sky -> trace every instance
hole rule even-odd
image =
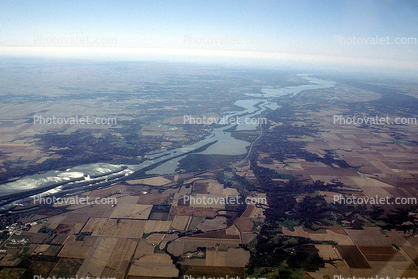
[[[191,61],[227,64],[292,65],[342,68],[346,67],[394,69],[398,71],[415,71],[418,64],[418,1],[369,0],[313,1],[304,0],[278,1],[257,0],[253,1],[196,1],[119,1],[69,0],[35,1],[2,1],[0,12],[0,56],[31,57],[95,58],[113,60],[128,60]]]

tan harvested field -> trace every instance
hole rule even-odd
[[[91,214],[87,215],[82,212],[76,212],[78,211],[67,214],[64,220],[59,223],[64,224],[74,224],[78,223],[85,224],[90,217],[95,217],[90,215],[97,215],[92,212],[89,213]],[[103,214],[98,214],[101,215]]]
[[[54,238],[53,240],[52,238],[51,244],[55,244],[54,245],[65,243],[63,242],[68,238],[68,234],[57,234]]]
[[[43,252],[42,255],[47,256],[57,256],[60,251],[61,250],[63,246],[59,245],[49,245],[48,249]]]
[[[161,233],[154,233],[152,234],[146,238],[146,242],[149,244],[153,245],[157,245],[163,240],[166,235],[167,234]]]
[[[140,194],[137,203],[140,204],[144,204],[157,205],[162,203],[167,199],[168,199],[170,195],[169,194],[159,193],[155,193],[151,194]]]
[[[235,197],[239,196],[239,191],[238,193],[237,189],[233,188],[224,188],[222,194],[224,195],[228,195],[230,197]]]
[[[202,224],[201,222],[198,226],[198,229],[204,232],[209,231],[222,229],[226,229],[227,225],[227,219],[224,217],[219,217],[219,216],[212,219],[206,219]]]
[[[193,182],[193,184],[192,189],[193,193],[207,194],[208,192],[207,188],[209,187],[208,183],[203,180],[197,180]]]
[[[161,232],[168,232],[170,229],[172,222],[173,221],[164,221],[150,220],[146,220],[144,224],[143,231],[144,233]]]
[[[214,218],[216,215],[215,209],[211,208],[194,208],[182,206],[172,206],[171,209],[170,213],[173,215],[178,216],[176,215],[183,216],[188,216],[205,217]]]
[[[241,236],[243,244],[248,244],[257,237],[257,234],[255,233],[242,233]]]
[[[353,241],[355,245],[360,246],[391,246],[391,243],[389,238],[384,236],[381,232],[379,227],[364,227],[364,230],[355,230],[345,229],[345,230],[348,235]]]
[[[164,250],[166,247],[168,243],[168,241],[164,240],[160,242],[159,246],[158,246],[160,250]]]
[[[250,217],[251,215],[255,209],[255,205],[249,204],[248,204],[246,209],[241,216],[242,217]]]
[[[418,278],[418,272],[417,270],[409,269],[407,270],[397,269],[398,274],[402,277],[400,278]]]
[[[206,249],[206,266],[227,267],[243,267],[247,264],[250,257],[250,252],[242,249],[238,249],[230,248],[226,250],[228,251],[219,250],[214,247],[209,247],[209,245]]]
[[[215,210],[224,209],[225,209],[225,203],[226,196],[221,194],[197,194],[194,196],[190,197],[190,207],[197,208],[214,208]]]
[[[174,230],[181,230],[179,231],[187,230],[192,217],[190,216],[182,216],[179,215],[175,216],[172,222],[172,225],[171,225]]]
[[[358,185],[367,196],[372,197],[378,196],[381,197],[392,196],[384,189],[386,188],[390,188],[394,187],[390,185],[367,177],[351,177],[349,178]]]
[[[310,111],[311,118],[316,120],[320,124],[322,132],[319,137],[312,142],[308,142],[307,150],[312,153],[323,154],[323,150],[328,149],[336,150],[337,155],[348,163],[353,166],[360,166],[360,171],[367,174],[371,174],[382,182],[386,183],[392,186],[400,186],[415,181],[413,178],[416,170],[416,157],[417,151],[416,146],[407,145],[400,142],[396,142],[393,137],[393,131],[390,131],[390,127],[383,126],[379,126],[379,133],[373,132],[370,128],[362,129],[355,125],[345,125],[333,124],[333,112],[324,110],[319,112]],[[410,139],[414,138],[415,131],[412,126],[396,127],[397,132],[407,132]],[[336,171],[332,174],[346,185],[353,186],[343,177],[338,176]],[[311,173],[313,180],[323,173]],[[305,171],[311,171],[304,167]],[[372,195],[372,192],[366,195]]]
[[[330,230],[326,230],[326,233],[309,233],[310,237],[312,240],[321,241],[334,241],[338,243],[340,245],[354,245],[352,239],[348,236],[349,235],[336,233]]]
[[[55,276],[56,277],[75,277],[77,271],[81,265],[83,261],[83,260],[79,259],[69,258],[60,258],[59,262],[57,264],[54,268],[49,275],[51,277]]]
[[[283,233],[284,235],[300,237],[309,238],[309,234],[303,227],[299,226],[300,227],[294,227],[294,231],[290,231],[288,228],[284,227],[282,227]]]
[[[102,273],[106,265],[110,258],[111,252],[114,248],[118,240],[117,238],[107,237],[99,237],[91,249],[80,268],[77,273],[78,277],[94,276],[99,277]]]
[[[234,225],[231,226],[226,229],[226,234],[233,235],[240,235],[240,232],[238,228]]]
[[[130,264],[133,255],[134,255],[138,242],[137,240],[129,239],[125,239],[120,238],[117,241],[106,265],[101,275],[102,278],[124,278]]]
[[[33,235],[30,239],[31,243],[37,244],[42,243],[42,241],[49,235],[45,233],[37,233]]]
[[[233,242],[240,241],[240,239],[239,235],[229,234],[227,234],[225,229],[221,230],[215,231],[213,231],[196,234],[187,237],[185,238],[196,239],[207,239],[208,241],[212,239],[215,239],[220,241],[223,240],[227,240]]]
[[[132,195],[128,196],[126,196],[122,197],[117,200],[117,205],[124,204],[137,204],[139,199],[139,196],[134,195],[130,196]]]
[[[35,225],[30,228],[28,232],[29,233],[36,233],[45,225],[41,223],[36,225]],[[20,221],[22,219],[20,218],[19,217],[19,222],[23,222],[22,223],[24,222]]]
[[[114,205],[110,203],[108,204],[98,204],[92,205],[75,210],[71,213],[67,215],[73,216],[68,218],[76,218],[72,220],[70,221],[72,222],[66,220],[67,222],[72,223],[82,223],[84,217],[95,217],[97,218],[109,216],[108,215],[110,211],[110,214],[113,209],[112,205]]]
[[[142,179],[130,180],[126,181],[127,183],[131,185],[142,184],[153,186],[162,186],[172,182],[172,181],[163,177],[154,177],[150,178]]]
[[[87,232],[91,232],[93,234],[99,231],[99,229],[105,225],[109,220],[108,218],[90,218],[81,232],[83,233]]]
[[[64,246],[58,255],[60,257],[64,258],[68,258],[85,259],[91,248],[93,246],[92,241],[77,241],[75,240],[76,236],[72,235],[70,235],[66,240],[64,243]],[[87,237],[85,238],[90,238],[92,240],[96,240],[96,238],[94,237]]]
[[[175,267],[169,255],[167,254],[154,254],[150,255],[147,255],[133,262],[130,268],[128,275],[133,278],[170,278],[177,277],[179,272]]]
[[[139,220],[119,219],[97,218],[91,218],[87,223],[81,232],[91,232],[93,236],[103,236],[129,238],[139,238],[142,236],[146,222],[150,222],[151,221]]]
[[[226,263],[227,264],[223,266],[232,267],[245,267],[248,262],[249,262],[250,256],[250,252],[241,248],[229,248],[227,252]]]
[[[89,198],[93,200],[97,197],[101,197],[100,198],[104,197],[108,197],[118,193],[124,192],[130,188],[129,186],[117,184],[112,186],[94,190],[90,192],[83,193],[83,195],[84,195],[91,197]]]
[[[153,254],[155,248],[152,244],[148,244],[146,240],[144,239],[138,239],[138,243],[133,259],[138,259],[144,256],[144,255]]]
[[[206,217],[191,217],[191,221],[189,225],[189,228],[187,229],[191,230],[196,229],[199,224],[203,222],[204,222]]]
[[[319,251],[318,253],[320,257],[324,259],[324,260],[337,259],[342,259],[341,256],[336,248],[332,245],[315,245],[315,246]]]
[[[206,247],[206,266],[226,266],[226,259],[228,255],[229,254],[225,251],[219,251],[214,247]]]
[[[403,232],[392,230],[388,231],[385,231],[385,233],[390,237],[388,238],[392,241],[390,242],[393,243],[399,246],[411,246],[411,245],[407,240]]]
[[[402,250],[409,259],[409,260],[417,266],[418,266],[418,251],[417,247],[401,247],[400,249]]]
[[[389,187],[391,188],[384,187],[383,189],[389,193],[389,196],[399,197],[403,198],[404,197],[411,197],[412,195],[408,193],[404,189],[400,188]]]
[[[75,234],[74,230],[75,224],[59,224],[55,230],[56,233],[59,234]]]
[[[182,265],[195,266],[206,266],[206,259],[202,258],[186,258],[182,264]]]
[[[412,236],[408,235],[409,236],[404,236],[404,240],[405,238],[410,245],[411,246],[418,246],[418,241],[417,237]]]
[[[241,217],[234,222],[235,226],[242,232],[250,232],[254,226],[254,224],[250,219],[249,217]]]
[[[223,194],[224,186],[217,181],[215,180],[206,180],[205,182],[209,183],[208,184],[207,191],[210,193],[208,194],[217,195],[221,195]]]
[[[144,220],[148,219],[152,209],[152,205],[132,204],[120,204],[115,207],[113,212],[110,217],[111,218],[117,218],[136,219],[144,219]]]
[[[226,245],[226,247],[237,247],[241,243],[239,238],[227,239],[205,238],[185,237],[177,239],[168,244],[167,249],[168,252],[176,256],[179,256],[187,252],[192,252],[196,251],[198,247],[215,247],[216,244]],[[235,235],[234,237],[240,237]]]
[[[32,254],[35,255],[39,253],[42,253],[46,251],[50,246],[50,245],[45,244],[41,244],[37,246],[35,250],[34,250]]]
[[[46,228],[51,229],[56,229],[60,224],[66,217],[65,215],[58,215],[56,216],[50,217],[44,225]]]

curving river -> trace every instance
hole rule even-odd
[[[139,170],[149,168],[146,174],[165,174],[174,173],[179,161],[189,154],[222,155],[242,155],[247,153],[247,148],[251,143],[233,138],[230,132],[224,131],[237,125],[236,130],[256,130],[258,123],[246,123],[245,119],[255,118],[268,109],[273,110],[280,108],[276,103],[269,101],[273,98],[287,96],[292,97],[303,91],[310,90],[328,88],[335,86],[335,82],[318,79],[302,73],[301,78],[308,80],[311,84],[273,89],[262,89],[260,94],[245,94],[250,98],[236,101],[235,105],[243,108],[243,110],[226,112],[223,117],[234,118],[238,119],[237,123],[232,123],[225,126],[213,129],[212,133],[198,142],[188,146],[167,151],[149,154],[148,158],[154,158],[137,165],[116,165],[105,163],[88,164],[70,168],[65,171],[49,171],[42,174],[33,175],[21,178],[15,181],[0,185],[0,192],[2,197],[0,201],[0,211],[7,210],[18,204],[22,204],[28,202],[34,194],[43,195],[50,195],[56,193],[64,194],[78,189],[83,190],[90,187],[113,184]],[[205,145],[209,145],[206,149],[201,150]]]

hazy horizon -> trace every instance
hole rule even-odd
[[[215,1],[201,3],[191,1],[173,2],[161,1],[156,2],[132,1],[113,3],[109,1],[75,2],[56,1],[30,2],[13,1],[3,4],[0,21],[3,27],[0,31],[0,57],[28,57],[89,59],[113,61],[153,61],[202,63],[245,66],[283,67],[357,71],[400,72],[415,75],[418,58],[416,54],[418,21],[416,17],[417,6],[414,2],[378,1],[264,1],[227,2]]]

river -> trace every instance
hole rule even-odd
[[[156,174],[160,175],[174,173],[178,165],[178,161],[190,154],[219,155],[245,155],[251,143],[233,138],[230,132],[224,131],[237,125],[236,130],[255,130],[259,123],[248,123],[249,119],[262,115],[267,109],[273,110],[280,108],[276,103],[271,101],[271,99],[285,96],[292,97],[303,91],[310,90],[328,88],[335,86],[335,82],[318,79],[305,74],[299,74],[301,78],[308,80],[310,84],[273,89],[269,88],[262,89],[260,94],[244,94],[249,98],[237,101],[233,104],[244,110],[224,112],[223,118],[233,118],[238,119],[237,123],[231,123],[222,127],[214,128],[210,135],[191,145],[185,147],[148,154],[149,159],[140,164],[134,165],[117,165],[105,163],[88,164],[74,167],[63,171],[54,170],[40,174],[23,177],[15,181],[0,185],[0,192],[2,197],[21,192],[39,190],[36,194],[49,195],[60,192],[70,191],[70,189],[79,187],[81,189],[103,184],[114,183],[142,169],[149,167],[147,174]],[[16,205],[29,201],[33,193],[25,197],[5,199],[0,204],[0,210],[6,210]],[[194,151],[208,144],[212,144],[204,150]],[[152,168],[153,164],[157,167]]]

